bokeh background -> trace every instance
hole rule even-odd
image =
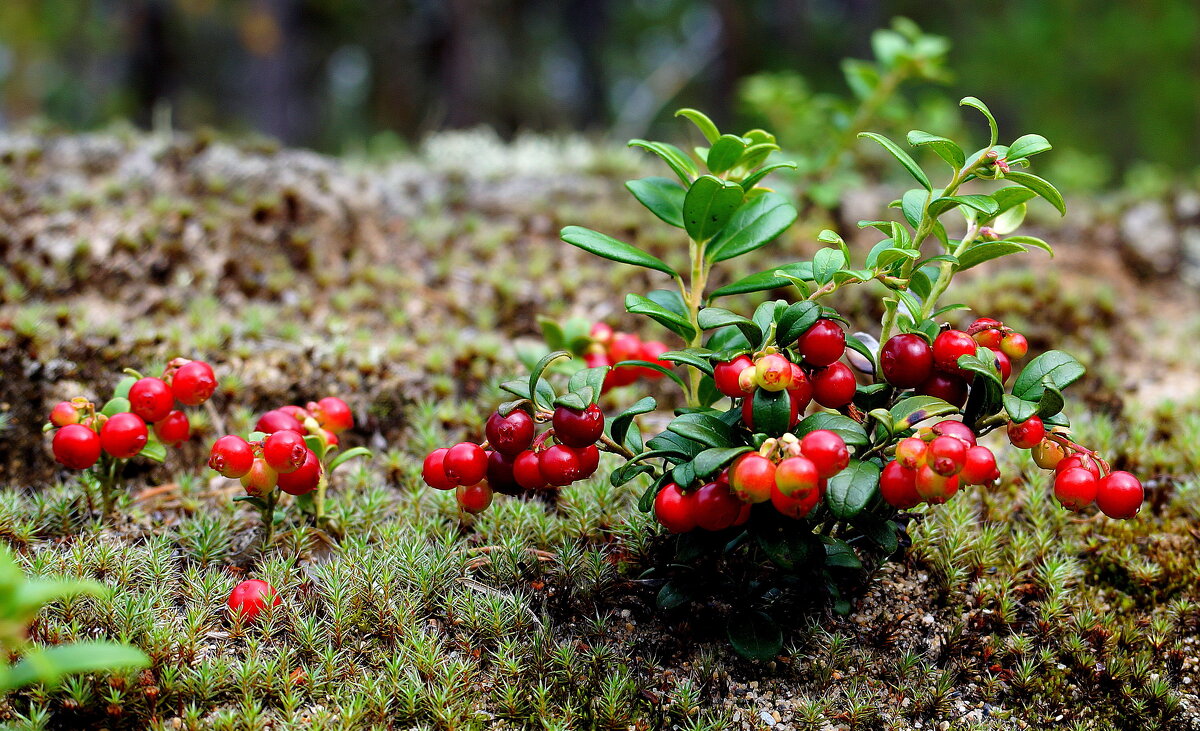
[[[405,147],[432,130],[489,125],[505,136],[524,131],[599,130],[621,139],[659,132],[670,111],[683,104],[711,110],[719,123],[756,123],[763,114],[764,94],[779,104],[822,93],[845,93],[841,59],[871,56],[870,33],[900,14],[953,44],[947,67],[937,98],[982,97],[993,107],[1005,129],[1043,131],[1093,186],[1115,184],[1146,169],[1192,171],[1200,162],[1200,4],[1190,0],[1115,2],[1016,0],[1000,3],[966,3],[943,0],[161,0],[4,0],[0,5],[0,129],[36,120],[71,129],[91,129],[123,120],[194,130],[210,127],[231,133],[258,132],[288,144],[332,152],[385,152]],[[916,84],[906,92],[917,101],[926,90]]]

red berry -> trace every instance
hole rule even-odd
[[[1003,353],[1014,360],[1020,360],[1025,357],[1028,351],[1028,341],[1021,333],[1009,332],[1004,335],[1000,344],[1000,348]]]
[[[833,409],[841,408],[851,403],[855,395],[857,385],[855,377],[849,367],[842,363],[836,362],[817,371],[812,381],[813,387],[813,399],[822,406]]]
[[[604,425],[604,416],[597,404],[592,404],[582,411],[563,406],[556,408],[553,414],[552,421],[555,437],[563,444],[574,447],[582,447],[594,444],[603,435]]]
[[[684,533],[689,532],[697,526],[695,500],[695,493],[685,495],[675,483],[669,483],[655,496],[654,509],[655,516],[659,523],[671,533]]]
[[[909,437],[901,440],[897,445],[895,453],[896,461],[909,470],[915,470],[926,461],[927,443],[918,437]]]
[[[605,392],[611,388],[625,386],[630,384],[637,380],[639,368],[632,366],[621,366],[612,368],[606,375],[602,388]]]
[[[707,531],[719,531],[731,526],[741,513],[744,504],[733,494],[728,486],[714,482],[705,485],[693,494],[693,514],[697,526]]]
[[[777,511],[786,516],[795,519],[801,519],[810,515],[821,499],[823,491],[819,489],[797,493],[791,496],[784,495],[774,484],[771,490],[770,500]]]
[[[1007,428],[1007,432],[1011,442],[1015,446],[1022,449],[1031,449],[1043,440],[1045,432],[1042,420],[1036,415],[1021,423],[1010,422]]]
[[[171,389],[176,400],[185,405],[192,406],[200,405],[209,399],[215,391],[217,386],[217,380],[212,368],[206,363],[202,361],[191,361],[179,367],[172,376]]]
[[[278,410],[288,414],[302,424],[311,415],[306,409],[296,405],[286,405],[278,408]],[[309,404],[314,406],[314,404]]]
[[[955,437],[961,440],[969,446],[975,446],[977,442],[976,435],[967,425],[960,421],[947,419],[937,423],[931,427],[930,431],[937,436],[950,436]]]
[[[967,332],[973,335],[981,331],[991,329],[1002,327],[1002,322],[993,318],[982,317],[975,320],[968,329]]]
[[[732,525],[735,526],[739,526],[744,524],[748,521],[752,511],[753,505],[749,503],[742,503],[742,506],[737,518],[735,520]]]
[[[92,429],[79,424],[69,424],[57,430],[52,441],[52,451],[56,460],[61,464],[70,469],[81,470],[92,467],[100,457],[101,449],[101,439]]]
[[[922,465],[915,472],[915,487],[922,499],[932,504],[941,504],[945,502],[957,492],[959,485],[959,479],[958,475],[950,476],[944,476],[937,473],[928,465]]]
[[[123,459],[134,457],[144,448],[148,440],[148,430],[144,420],[129,411],[112,415],[103,425],[100,432],[100,443],[105,452],[114,458]]]
[[[305,461],[299,468],[287,474],[279,474],[277,478],[277,485],[281,491],[293,495],[300,495],[310,493],[318,487],[324,468],[314,452],[306,449]]]
[[[813,387],[811,382],[801,367],[797,364],[792,363],[792,381],[787,390],[792,399],[795,409],[799,412],[804,411],[812,400],[813,392]]]
[[[423,464],[422,477],[425,483],[434,489],[443,490],[452,489],[456,486],[454,480],[447,476],[444,467],[444,459],[450,449],[444,447],[433,450],[425,459]]]
[[[821,478],[816,466],[812,460],[806,457],[790,457],[781,461],[777,466],[775,473],[775,486],[781,494],[788,497],[797,497],[808,491],[818,489]]]
[[[991,450],[983,446],[974,446],[967,449],[964,465],[958,476],[963,483],[970,485],[982,485],[993,481],[997,474],[995,457]]]
[[[612,366],[606,353],[601,350],[588,350],[583,356],[585,364],[588,368],[605,367]],[[610,375],[606,373],[606,379]]]
[[[443,469],[447,477],[454,481],[456,485],[472,485],[481,481],[486,476],[487,462],[487,456],[484,450],[477,444],[469,442],[462,442],[451,447],[444,457],[443,464]]]
[[[599,465],[600,454],[598,448],[594,445],[574,449],[578,458],[580,466],[580,472],[579,479],[585,479],[594,474]]]
[[[273,470],[280,474],[288,474],[297,470],[305,463],[309,450],[304,438],[299,434],[293,431],[281,431],[270,435],[263,441],[262,452],[263,457]]]
[[[933,370],[933,351],[928,342],[920,335],[909,333],[892,336],[884,345],[880,352],[879,361],[881,371],[885,380],[893,386],[903,389],[917,387],[928,379]]]
[[[73,424],[78,424],[80,419],[78,411],[71,402],[63,401],[55,405],[50,413],[49,420],[52,425],[56,427],[62,427]]]
[[[947,373],[935,372],[916,389],[919,394],[932,396],[943,400],[960,408],[966,403],[968,392],[966,381],[959,376]]]
[[[965,332],[957,330],[947,330],[939,334],[933,342],[932,351],[934,365],[938,370],[948,373],[963,375],[963,371],[958,367],[958,359],[964,355],[974,355],[977,349],[977,344],[973,338]]]
[[[926,459],[931,468],[939,474],[945,476],[950,476],[960,473],[965,463],[968,449],[968,445],[958,438],[951,436],[940,436],[932,440],[928,446]]]
[[[489,451],[486,479],[490,487],[496,492],[508,495],[515,495],[519,493],[520,487],[516,481],[514,473],[514,464],[515,458],[503,454],[497,451]]]
[[[897,461],[891,461],[886,465],[881,474],[880,481],[880,491],[883,498],[888,504],[899,510],[908,510],[920,504],[922,499],[916,488],[915,481],[916,475],[915,471],[906,468]]]
[[[994,351],[999,351],[1002,335],[1001,331],[997,329],[986,329],[975,333],[974,332],[973,337],[977,344],[983,347],[986,347]]]
[[[309,404],[309,410],[322,427],[336,434],[352,428],[354,421],[350,407],[340,398],[330,396],[320,399],[315,405]]]
[[[227,605],[233,615],[240,615],[246,621],[254,620],[267,606],[279,606],[282,602],[275,589],[267,582],[255,579],[242,581],[233,589],[227,601]]]
[[[248,472],[240,478],[240,482],[248,494],[260,497],[264,496],[277,486],[278,473],[270,467],[264,459],[256,458]]]
[[[145,421],[151,423],[163,420],[172,410],[175,400],[171,388],[162,380],[158,378],[148,377],[137,380],[130,388],[128,394],[131,411]]]
[[[568,485],[581,478],[581,467],[580,460],[575,450],[565,444],[561,444],[550,447],[538,455],[541,474],[544,480],[551,486],[560,487]]]
[[[1138,513],[1144,498],[1144,490],[1140,481],[1131,473],[1123,471],[1116,471],[1099,480],[1095,503],[1106,516],[1115,519],[1130,519]]]
[[[747,453],[738,458],[730,467],[730,487],[743,502],[752,503],[764,502],[770,499],[771,491],[774,488],[776,465],[768,459],[757,453]]]
[[[672,368],[674,364],[669,361],[660,360],[659,356],[671,349],[668,346],[660,341],[647,341],[642,344],[641,350],[640,359],[654,364],[667,369]],[[638,370],[643,376],[650,380],[655,380],[661,378],[665,375],[661,372],[650,368],[643,367]]]
[[[498,412],[494,412],[488,419],[485,427],[485,436],[490,445],[496,452],[510,456],[515,456],[529,447],[535,435],[535,425],[533,419],[525,410],[515,409],[506,417],[501,416]]]
[[[614,335],[613,328],[607,324],[602,322],[595,322],[591,328],[590,332],[590,336],[593,341],[600,343],[606,343],[612,339]]]
[[[1056,475],[1054,482],[1054,494],[1056,499],[1066,508],[1076,512],[1082,511],[1096,500],[1098,491],[1098,481],[1095,475],[1085,469],[1079,468],[1071,468]]]
[[[255,431],[267,434],[272,434],[281,431],[292,431],[302,435],[308,433],[302,422],[282,409],[276,409],[264,413],[256,423]]]
[[[190,436],[190,423],[185,413],[179,410],[174,410],[169,412],[167,416],[154,424],[154,432],[159,441],[168,446],[176,446],[187,440]]]
[[[236,479],[240,478],[249,472],[254,462],[254,453],[252,448],[243,438],[233,435],[228,435],[220,438],[212,446],[208,463],[210,468],[227,478]]]
[[[821,477],[826,479],[840,472],[848,466],[850,458],[850,452],[842,438],[834,432],[827,430],[817,430],[807,434],[801,439],[800,446],[802,452],[805,457],[812,461]]]
[[[457,487],[456,494],[457,501],[463,511],[472,514],[482,513],[491,504],[493,497],[493,491],[487,482],[480,482],[474,485],[461,485]]]
[[[826,318],[820,318],[804,333],[797,339],[796,346],[807,364],[818,367],[827,366],[839,360],[845,352],[845,332],[836,321]]]
[[[739,377],[743,370],[753,366],[753,362],[747,355],[741,355],[730,361],[718,363],[714,366],[714,380],[717,390],[726,396],[732,398],[740,398],[748,394],[739,386]]]
[[[1012,366],[1010,358],[1002,352],[994,352],[994,362],[1001,377],[1001,383],[1007,383],[1012,373]]]
[[[784,356],[777,354],[769,354],[759,358],[755,363],[755,378],[757,386],[772,392],[786,390],[791,384],[793,371],[792,364]]]
[[[527,490],[538,490],[546,487],[547,483],[540,470],[540,460],[538,454],[530,450],[526,450],[517,455],[513,462],[513,476],[518,485]]]
[[[627,333],[617,333],[609,344],[608,353],[611,360],[615,363],[623,361],[640,359],[642,346],[640,338],[635,335]]]
[[[1095,459],[1089,455],[1083,454],[1076,454],[1064,458],[1055,465],[1054,469],[1060,473],[1068,469],[1075,468],[1082,468],[1088,470],[1099,479],[1101,476],[1101,470]]]

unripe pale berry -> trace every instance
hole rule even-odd
[[[944,476],[937,473],[929,465],[923,465],[916,470],[915,479],[916,490],[923,500],[932,504],[940,504],[945,502],[957,492],[959,485],[959,479],[958,475],[950,476]]]
[[[78,424],[80,419],[78,411],[72,403],[67,401],[63,401],[55,405],[50,413],[49,420],[52,425],[56,427],[62,427],[74,424]]]
[[[259,497],[264,496],[276,487],[278,475],[263,458],[257,458],[253,461],[250,471],[240,478],[241,484],[248,494]]]
[[[897,445],[895,454],[896,460],[900,465],[909,470],[914,470],[924,463],[928,444],[922,439],[915,437],[909,437],[901,440]]]
[[[1055,441],[1050,439],[1044,439],[1031,449],[1031,453],[1035,462],[1040,468],[1048,470],[1056,469],[1060,462],[1067,457],[1065,447]]]
[[[775,485],[779,492],[788,497],[792,497],[811,490],[817,490],[821,477],[814,462],[805,456],[784,458],[777,466],[775,473]]]
[[[1020,360],[1024,358],[1028,351],[1028,341],[1021,333],[1009,332],[1004,335],[1001,341],[1000,346],[1001,351],[1014,360]]]
[[[791,385],[792,377],[792,365],[784,356],[777,354],[769,354],[761,357],[755,362],[756,374],[756,385],[768,391],[780,391],[785,390]]]

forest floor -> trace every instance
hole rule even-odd
[[[1196,446],[1200,439],[1197,293],[1178,278],[1137,261],[1123,237],[1121,197],[1075,201],[1066,221],[1035,214],[1030,226],[1059,250],[1053,261],[1040,251],[985,265],[955,284],[949,296],[1028,334],[1032,351],[1067,349],[1089,366],[1088,377],[1068,393],[1077,437],[1146,480],[1150,497],[1137,520],[1123,522],[1062,512],[1029,456],[1002,449],[1003,485],[915,513],[908,552],[879,568],[853,599],[848,617],[815,609],[785,632],[785,653],[769,663],[742,661],[725,643],[723,623],[740,610],[733,597],[677,614],[655,609],[656,564],[669,542],[635,506],[640,487],[612,488],[602,475],[564,490],[556,504],[502,497],[480,517],[462,519],[451,495],[423,488],[420,458],[432,448],[479,435],[505,378],[521,371],[515,348],[539,339],[538,317],[582,316],[632,330],[643,326],[622,310],[623,295],[671,285],[657,275],[601,261],[556,240],[564,224],[590,225],[678,262],[678,241],[625,194],[621,181],[647,173],[635,152],[569,140],[528,137],[507,145],[476,132],[434,136],[413,156],[391,161],[340,161],[309,153],[207,139],[123,134],[0,137],[0,435],[0,532],[32,574],[92,577],[115,587],[112,597],[56,604],[41,614],[30,636],[50,643],[104,634],[136,643],[154,660],[149,672],[76,678],[57,690],[23,690],[0,702],[0,717],[29,728],[816,728],[1011,729],[1200,728],[1200,533]],[[111,525],[85,511],[76,479],[55,466],[40,427],[53,403],[79,394],[102,400],[128,366],[151,373],[176,355],[207,359],[222,379],[212,413],[200,413],[194,438],[160,467],[136,470]],[[269,549],[259,550],[257,513],[231,499],[242,490],[203,467],[208,443],[223,433],[243,433],[264,410],[335,394],[352,404],[357,424],[343,440],[375,450],[376,459],[338,474],[331,493],[334,528],[323,532],[289,516]],[[877,217],[898,190],[860,190],[836,212],[811,211],[779,241],[732,267],[718,282],[811,255],[820,228],[836,228],[862,253],[873,243],[854,222]],[[249,575],[278,586],[285,601],[264,623],[230,623],[223,602],[234,582]],[[836,305],[868,332],[880,315],[871,292],[850,290]],[[612,411],[638,399],[637,386],[605,398]],[[661,381],[651,387],[665,406],[674,402]]]

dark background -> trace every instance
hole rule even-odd
[[[870,59],[869,33],[901,14],[953,42],[947,98],[976,95],[991,104],[1008,130],[1042,132],[1058,145],[1113,161],[1119,170],[1141,160],[1188,172],[1200,162],[1200,4],[1193,0],[952,2],[943,0],[431,0],[4,0],[0,5],[0,127],[42,120],[72,129],[89,129],[127,118],[142,127],[167,123],[184,130],[211,126],[229,133],[259,132],[285,142],[332,152],[397,149],[433,130],[489,124],[506,136],[521,131],[583,129],[624,137],[661,132],[670,110],[686,104],[708,110],[721,122],[749,122],[738,93],[746,77],[757,72],[787,70],[801,73],[815,91],[845,92],[838,61],[847,56]]]

